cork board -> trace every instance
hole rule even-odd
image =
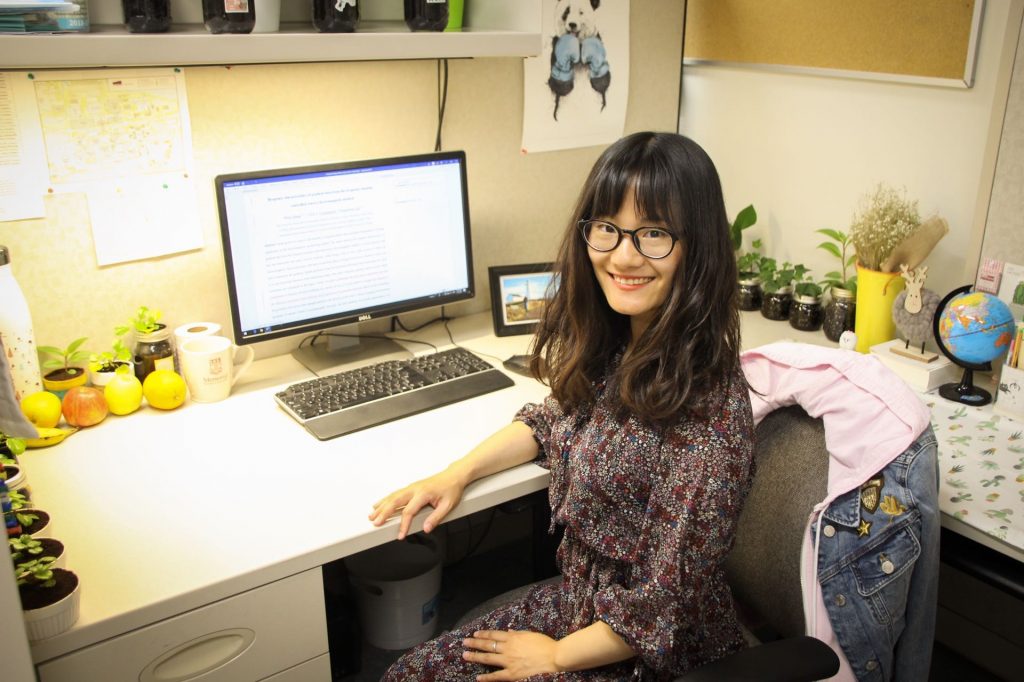
[[[777,67],[785,70],[826,72],[832,75],[884,79],[890,78],[970,88],[973,80],[974,59],[984,0],[856,0],[774,0],[687,0],[684,63],[720,63]]]

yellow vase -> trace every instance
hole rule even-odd
[[[896,329],[892,317],[892,307],[897,296],[904,288],[905,282],[899,273],[889,273],[870,270],[857,264],[857,284],[855,330],[857,338],[856,351],[867,354],[872,346],[893,339]]]

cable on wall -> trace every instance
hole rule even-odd
[[[448,58],[437,60],[438,103],[438,119],[434,151],[442,151],[442,130],[446,106],[448,86]]]

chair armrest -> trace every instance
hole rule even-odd
[[[809,682],[826,679],[836,674],[839,669],[839,659],[829,646],[814,637],[802,636],[769,642],[745,649],[689,672],[677,678],[674,682],[720,682],[724,680],[735,682]]]

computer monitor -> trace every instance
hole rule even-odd
[[[252,343],[395,315],[472,298],[474,290],[465,152],[453,151],[419,155],[220,175],[215,180],[234,337],[238,344]],[[295,356],[314,372],[320,373],[340,365],[385,355],[398,348],[364,340],[359,350],[301,344]]]

